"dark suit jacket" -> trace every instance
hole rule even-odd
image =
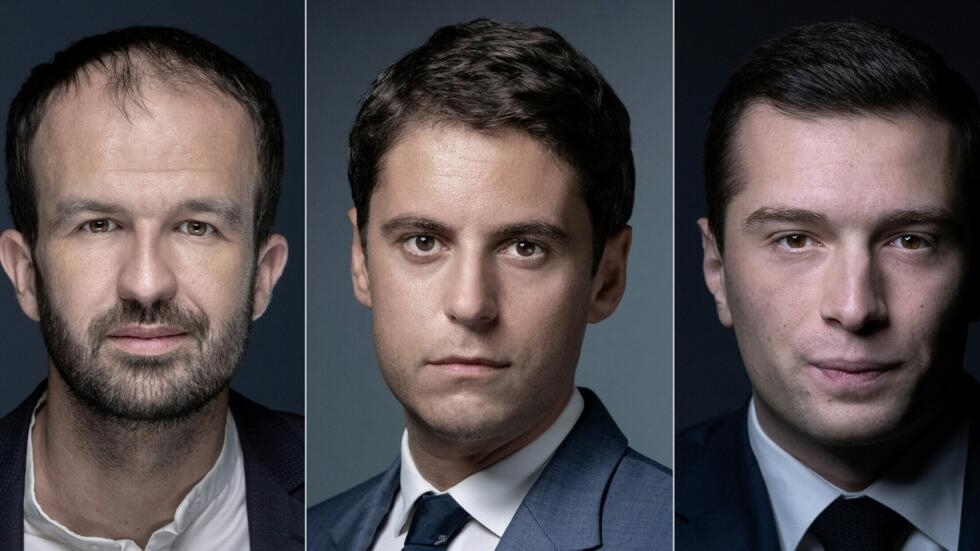
[[[720,416],[681,433],[677,438],[675,447],[676,475],[676,551],[713,551],[719,549],[735,551],[775,551],[779,549],[778,534],[766,486],[748,440],[747,405],[736,412]],[[959,547],[961,551],[980,550],[980,489],[980,410],[975,404],[980,404],[980,393],[971,379],[964,384],[971,424]]]
[[[593,392],[581,388],[586,406],[579,420],[559,448],[520,506],[497,547],[499,551],[527,551],[604,549],[615,550],[670,550],[671,477],[666,468],[628,448],[626,439]],[[365,551],[369,548],[392,503],[399,486],[400,465],[398,460],[379,476],[310,509],[308,516],[309,550]]]
[[[281,412],[274,412],[232,391],[229,404],[239,435],[244,460],[249,536],[252,551],[304,550],[303,518],[304,508],[304,446],[302,417]],[[47,385],[43,383],[23,403],[0,421],[0,549],[7,551],[23,551],[23,505],[28,431],[33,408]]]

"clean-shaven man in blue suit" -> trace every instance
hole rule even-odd
[[[670,549],[671,477],[665,468],[633,451],[597,397],[587,389],[575,389],[574,376],[586,326],[611,316],[624,292],[634,186],[628,112],[596,68],[553,30],[479,20],[443,28],[375,79],[350,133],[349,176],[355,208],[351,210],[353,287],[357,299],[372,310],[377,357],[385,382],[404,407],[406,428],[399,458],[386,472],[308,511],[310,549],[351,551],[419,549],[480,550],[611,549]]]
[[[760,47],[737,69],[716,104],[708,130],[705,152],[708,216],[698,221],[704,242],[704,275],[722,324],[733,327],[753,392],[745,408],[681,433],[676,443],[676,550],[980,550],[980,393],[974,380],[961,371],[968,322],[977,315],[978,146],[980,113],[974,91],[933,50],[909,36],[871,23],[850,21],[812,24],[792,30]]]
[[[252,321],[264,313],[287,259],[286,239],[272,232],[282,170],[282,128],[269,85],[242,63],[206,40],[174,28],[132,27],[82,39],[33,70],[10,107],[7,138],[7,181],[15,227],[0,234],[0,259],[26,315],[40,323],[50,359],[47,382],[0,422],[0,549],[9,550],[144,549],[303,550],[303,418],[271,411],[229,390],[229,382],[241,358]]]

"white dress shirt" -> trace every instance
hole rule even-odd
[[[235,424],[229,411],[226,419],[224,441],[221,451],[213,467],[188,493],[177,508],[173,520],[153,533],[143,551],[207,550],[212,551],[248,551],[249,545],[243,458]],[[34,471],[31,435],[34,428],[37,412],[46,399],[46,393],[39,401],[32,416],[27,448],[24,501],[24,517],[25,551],[137,551],[141,549],[132,539],[117,540],[79,535],[47,515],[37,502],[34,489]]]
[[[372,551],[402,551],[417,498],[426,493],[448,493],[472,518],[448,546],[447,551],[492,551],[497,545],[525,497],[561,443],[572,429],[583,411],[584,401],[576,388],[571,398],[559,416],[546,431],[520,450],[485,469],[470,476],[444,492],[439,492],[421,476],[409,451],[407,430],[403,435],[401,447],[400,488],[372,546]]]
[[[823,551],[823,547],[808,530],[819,514],[839,497],[851,498],[867,496],[891,508],[907,520],[915,528],[900,549],[904,551],[951,551],[957,548],[959,536],[970,425],[965,422],[935,447],[928,445],[912,450],[882,476],[861,492],[847,492],[835,486],[804,465],[768,437],[759,423],[753,399],[750,404],[747,422],[749,441],[767,488],[775,519],[781,548],[785,551]],[[913,477],[897,474],[915,472]]]

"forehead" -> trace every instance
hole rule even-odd
[[[442,123],[416,123],[407,128],[382,159],[375,191],[372,197],[372,214],[381,203],[406,209],[423,207],[469,223],[477,223],[483,220],[528,216],[535,213],[570,218],[581,217],[588,222],[588,216],[574,172],[538,140],[519,130],[507,129],[484,132],[463,125]]]
[[[79,84],[50,98],[31,147],[30,158],[39,200],[67,194],[94,192],[111,194],[125,184],[131,190],[150,183],[157,177],[172,176],[172,182],[191,179],[205,193],[214,186],[227,188],[220,191],[252,196],[257,181],[258,163],[254,132],[243,107],[230,97],[200,86],[190,86],[177,90],[148,77],[134,93],[119,92],[109,85],[107,76],[97,70],[81,75]]]
[[[957,153],[951,125],[935,119],[909,115],[901,115],[889,118],[873,115],[798,117],[788,115],[766,104],[757,104],[748,108],[740,120],[733,143],[736,159],[735,168],[739,186],[730,204],[734,208],[750,209],[768,203],[841,213],[856,217],[867,216],[889,210],[940,206],[951,209],[958,202],[955,175]]]

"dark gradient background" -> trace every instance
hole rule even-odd
[[[980,2],[913,2],[825,1],[805,4],[773,1],[724,2],[703,0],[677,1],[675,27],[676,94],[675,221],[675,337],[676,356],[675,369],[676,429],[681,430],[698,422],[740,406],[751,392],[732,331],[721,326],[717,319],[713,301],[705,287],[701,267],[702,259],[700,237],[695,221],[704,214],[702,155],[704,133],[711,107],[736,65],[755,47],[792,26],[809,22],[858,17],[890,25],[921,39],[944,55],[948,64],[963,74],[975,89],[980,88],[980,42],[977,38],[977,28],[980,24]],[[980,375],[980,337],[975,323],[972,327],[965,365],[974,376]]]
[[[249,347],[233,387],[253,399],[273,408],[302,413],[304,409],[304,152],[304,13],[302,0],[283,0],[275,3],[256,0],[175,2],[171,1],[42,1],[6,0],[0,4],[0,100],[6,122],[7,108],[33,66],[49,60],[54,53],[85,36],[135,24],[175,26],[196,33],[229,51],[270,82],[283,118],[286,144],[285,177],[275,230],[289,239],[289,261],[266,314],[255,322]],[[0,414],[5,414],[23,400],[47,374],[47,357],[38,326],[21,312],[12,287],[4,274],[0,288],[0,347],[3,351],[3,382],[0,386]],[[0,229],[12,228],[5,188],[0,199]]]
[[[578,369],[578,384],[595,389],[635,448],[663,463],[671,465],[671,166],[671,2],[513,1],[320,2],[311,0],[308,7],[309,89],[308,180],[309,246],[308,501],[311,505],[378,474],[397,457],[403,424],[402,410],[379,376],[371,338],[370,312],[357,303],[352,294],[349,268],[351,229],[345,214],[351,205],[345,162],[346,138],[363,94],[377,74],[422,42],[439,26],[484,17],[548,26],[556,29],[599,68],[631,113],[638,189],[633,219],[634,235],[626,294],[617,312],[608,320],[589,327]]]

